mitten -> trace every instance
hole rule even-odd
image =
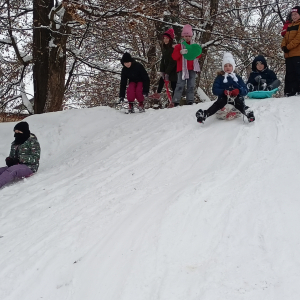
[[[183,49],[181,50],[180,51],[180,52],[183,56],[183,54],[187,54],[188,52],[188,50],[187,49]]]
[[[231,91],[230,94],[231,96],[235,97],[239,95],[239,89],[235,89]]]
[[[228,90],[224,90],[224,94],[227,96],[231,94],[232,93]]]
[[[8,157],[6,159],[6,164],[8,167],[12,167],[11,166],[19,164],[19,159]]]
[[[282,46],[282,50],[285,52],[283,53],[288,53],[289,51],[285,45],[283,48]]]
[[[259,82],[262,77],[260,76],[262,75],[259,75],[257,76],[253,79],[257,82]]]

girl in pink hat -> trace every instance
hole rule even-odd
[[[177,83],[173,99],[174,106],[178,106],[180,101],[185,84],[187,83],[186,98],[188,104],[191,105],[194,103],[194,90],[195,84],[196,72],[200,72],[200,68],[198,60],[201,56],[201,54],[193,60],[186,60],[182,55],[188,53],[188,51],[183,44],[177,44],[174,49],[172,54],[172,58],[177,62]],[[187,44],[191,44],[193,34],[191,25],[188,24],[183,27],[181,35]]]

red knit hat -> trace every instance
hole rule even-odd
[[[300,14],[300,7],[298,6],[294,6],[296,7],[292,8],[291,12],[298,12],[296,13]]]
[[[174,31],[172,28],[169,29],[162,35],[165,36],[173,40],[175,36]]]

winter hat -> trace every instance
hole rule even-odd
[[[126,52],[126,54],[125,52],[121,60],[122,63],[133,62],[133,59],[130,54]]]
[[[187,24],[185,25],[184,26],[182,30],[181,36],[191,36],[192,38],[193,34],[191,25]]]
[[[224,72],[224,65],[229,63],[230,64],[233,66],[233,71],[231,72],[234,72],[236,65],[233,57],[231,53],[227,52],[225,52],[223,58],[222,65],[222,69]]]
[[[174,31],[172,28],[169,29],[162,35],[165,36],[173,40],[175,36]]]
[[[252,70],[253,72],[257,71],[257,70],[256,66],[258,62],[261,62],[264,66],[265,70],[268,67],[266,59],[263,57],[265,56],[259,55],[256,57],[255,57],[252,63]]]
[[[29,128],[29,124],[27,122],[23,121],[18,123],[17,123],[14,128],[14,132],[16,130],[23,132],[25,134],[30,134]]]
[[[294,6],[296,7],[292,8],[291,12],[297,12],[300,16],[300,6]]]

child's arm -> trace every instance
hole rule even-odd
[[[237,84],[235,81],[234,86],[236,86],[237,89],[238,87],[241,96],[246,96],[248,92],[247,86],[246,85],[240,76],[237,76],[238,80]]]
[[[141,77],[143,84],[143,93],[144,95],[149,93],[150,83],[150,79],[146,70],[143,65],[139,65],[141,66]]]
[[[257,73],[250,73],[250,75],[248,79],[247,84],[250,83],[255,86],[257,85],[257,82],[255,81],[255,77],[258,76]]]
[[[300,44],[300,27],[299,25],[298,31],[295,37],[290,43],[286,45],[287,49],[290,50],[296,47]]]
[[[180,52],[181,48],[181,44],[177,44],[175,47],[173,52],[172,55],[173,60],[177,61],[177,60],[181,59],[182,55]]]
[[[125,94],[127,83],[127,78],[124,73],[122,68],[121,77],[120,90],[119,97],[121,98],[125,98]]]
[[[219,96],[221,96],[224,92],[224,88],[222,86],[223,76],[217,76],[213,84],[212,90],[214,95]]]

